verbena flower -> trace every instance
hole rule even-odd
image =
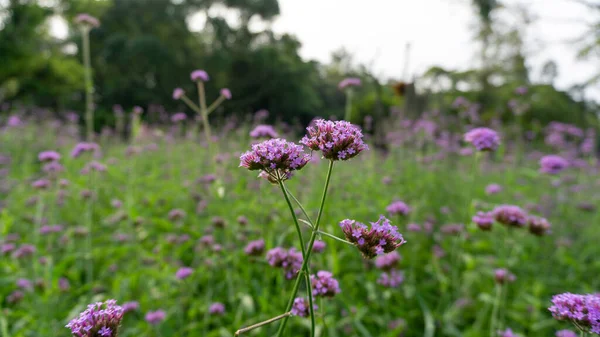
[[[52,162],[60,160],[61,156],[58,152],[52,151],[43,151],[38,154],[38,157],[39,161],[44,162]]]
[[[258,125],[249,133],[250,137],[255,138],[276,138],[280,135],[274,130],[273,126],[269,125],[261,124],[262,125]]]
[[[184,279],[188,277],[193,273],[193,269],[188,267],[183,267],[179,269],[178,269],[176,273],[176,278],[179,279]]]
[[[519,336],[515,333],[509,328],[505,329],[507,330],[502,331],[498,331],[499,337],[517,337]]]
[[[174,100],[178,100],[182,98],[185,95],[185,91],[181,88],[175,88],[173,91],[173,92],[172,96]]]
[[[186,213],[184,210],[180,209],[171,209],[173,210],[169,211],[168,216],[169,220],[174,221],[176,221],[185,218],[186,214]]]
[[[259,170],[264,173],[275,182],[289,179],[293,171],[302,169],[310,160],[310,155],[303,152],[302,147],[291,142],[288,142],[282,139],[271,139],[252,146],[252,150],[241,155],[240,160],[240,167],[244,167],[250,170]]]
[[[457,235],[463,232],[464,230],[464,225],[462,224],[448,224],[441,227],[440,230],[443,234],[452,235]]]
[[[118,329],[121,323],[123,317],[124,311],[122,307],[117,305],[115,300],[108,300],[105,302],[99,302],[88,305],[87,309],[76,318],[71,321],[65,326],[70,329],[73,336],[78,337],[116,337],[118,334]]]
[[[340,226],[347,240],[354,244],[361,252],[365,258],[373,258],[378,255],[391,252],[406,242],[398,231],[396,226],[391,225],[391,222],[382,215],[378,221],[370,223],[370,228],[364,224],[354,220],[346,219],[340,222]]]
[[[224,88],[220,90],[220,95],[224,97],[225,99],[230,100],[232,98],[232,94],[230,90],[228,88]]]
[[[539,164],[540,162],[540,172],[548,174],[557,174],[563,171],[569,166],[569,162],[565,159],[557,155],[548,155],[541,158]]]
[[[401,201],[395,201],[386,207],[386,209],[390,215],[400,215],[405,216],[409,214],[411,210],[411,208],[405,203]]]
[[[166,312],[163,310],[158,310],[156,311],[149,311],[145,316],[145,320],[149,323],[153,325],[157,324],[163,321],[166,317]]]
[[[503,284],[511,282],[513,282],[516,280],[516,276],[506,269],[495,269],[494,271],[494,275],[495,281],[499,284]]]
[[[47,189],[50,185],[51,184],[49,180],[47,179],[37,179],[39,180],[35,180],[31,185],[33,188],[38,189]]]
[[[600,334],[600,297],[596,294],[589,294],[583,295],[568,293],[565,293],[553,296],[552,301],[553,305],[549,309],[555,319],[571,321],[578,328],[590,333]]]
[[[195,82],[197,81],[201,81],[205,82],[209,80],[209,76],[207,72],[203,70],[195,70],[191,72],[190,76],[191,80]]]
[[[339,282],[334,278],[330,272],[326,271],[320,271],[315,275],[310,276],[314,297],[333,297],[341,291],[339,287]]]
[[[137,115],[141,115],[144,111],[144,109],[142,107],[138,106],[134,106],[133,109],[133,113]]]
[[[391,288],[395,288],[402,284],[404,280],[404,275],[401,271],[393,270],[388,271],[390,272],[386,272],[382,273],[377,281],[377,283],[385,287]]]
[[[472,221],[482,230],[486,231],[491,230],[493,224],[495,220],[494,214],[490,212],[479,212],[474,216],[472,217]]]
[[[125,313],[132,311],[135,311],[139,309],[139,303],[136,301],[131,301],[129,302],[125,302],[122,306]]]
[[[464,135],[464,140],[469,143],[470,143],[479,151],[495,151],[498,147],[500,143],[500,138],[496,131],[488,128],[480,127],[482,128],[476,128],[469,131]]]
[[[99,27],[100,23],[100,21],[96,18],[86,13],[81,13],[76,16],[74,20],[77,24],[87,25],[91,27]]]
[[[183,121],[187,119],[187,115],[186,114],[182,112],[180,112],[173,114],[171,117],[171,122],[176,123],[182,122]]]
[[[363,135],[358,127],[346,121],[327,121],[319,119],[314,122],[314,125],[307,128],[308,134],[302,138],[301,143],[315,151],[321,151],[324,158],[332,160],[347,160],[356,156],[364,150],[368,150],[368,146],[363,141]]]
[[[377,256],[375,260],[375,266],[379,269],[383,270],[388,271],[395,268],[400,261],[401,257],[399,253],[395,251],[392,252],[388,254]]]
[[[528,216],[526,212],[521,208],[517,206],[511,205],[500,205],[495,208],[492,212],[496,220],[500,223],[508,226],[517,227],[523,227],[527,224]]]
[[[556,332],[555,336],[558,337],[576,337],[578,336],[577,333],[574,332],[570,330],[560,330]]]
[[[325,242],[320,240],[315,240],[313,246],[312,251],[316,253],[320,253],[323,252],[326,247],[326,243]]]
[[[99,150],[99,148],[98,144],[89,142],[81,142],[76,145],[71,152],[71,156],[72,158],[76,158],[80,156],[82,154],[86,152],[95,152]]]
[[[245,254],[249,255],[250,256],[257,256],[262,254],[265,248],[265,243],[263,239],[258,239],[260,240],[251,241],[248,243],[244,249]]]
[[[223,315],[225,312],[225,308],[224,304],[217,302],[213,303],[212,303],[209,308],[209,313],[212,315]]]
[[[302,253],[297,251],[294,247],[287,250],[281,247],[277,247],[272,249],[267,252],[267,260],[270,265],[274,267],[282,268],[285,272],[285,277],[289,280],[294,278],[299,271],[302,266],[303,260]]]
[[[547,234],[550,232],[551,226],[547,219],[541,217],[531,216],[528,219],[528,225],[529,231],[533,234],[538,236],[542,236]]]
[[[293,304],[291,311],[291,314],[294,316],[304,317],[308,317],[310,313],[309,308],[309,302],[307,299],[303,298],[295,298]],[[318,306],[314,303],[313,304],[313,310],[318,310]]]
[[[487,195],[491,195],[499,193],[502,191],[502,186],[501,186],[497,184],[488,184],[490,185],[486,186],[485,192]]]
[[[359,86],[361,85],[361,80],[358,78],[346,78],[339,82],[338,87],[338,88],[342,90],[348,87]]]

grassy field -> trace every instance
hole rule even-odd
[[[210,153],[206,144],[175,136],[172,130],[150,130],[129,144],[106,135],[97,140],[100,149],[72,158],[71,152],[78,142],[71,126],[52,122],[38,123],[31,121],[16,127],[5,127],[0,134],[0,246],[0,335],[10,337],[70,335],[65,325],[93,302],[116,298],[118,304],[134,301],[140,305],[124,315],[119,337],[232,336],[237,329],[283,314],[294,284],[281,269],[268,265],[266,251],[276,247],[301,249],[293,220],[280,188],[257,176],[258,172],[239,168],[241,153],[251,148],[250,123],[219,133]],[[340,293],[331,298],[316,298],[316,336],[391,336],[499,336],[498,331],[510,329],[521,336],[554,336],[557,330],[572,328],[568,323],[555,321],[548,310],[552,295],[563,292],[588,293],[600,290],[599,214],[592,207],[600,202],[600,180],[595,160],[587,157],[558,175],[540,174],[538,160],[541,154],[557,154],[557,150],[505,140],[497,152],[461,155],[437,145],[434,141],[417,142],[416,133],[401,145],[391,145],[385,152],[373,146],[370,135],[364,140],[372,148],[347,161],[335,161],[321,221],[321,230],[339,238],[345,238],[338,223],[347,218],[368,224],[385,215],[397,226],[407,242],[396,250],[402,256],[395,269],[403,274],[403,281],[393,287],[381,284],[382,271],[370,260],[364,259],[357,248],[325,235],[319,237],[327,246],[312,255],[309,269],[330,271],[339,282]],[[309,217],[317,218],[329,163],[314,152],[312,161],[285,183],[287,188],[303,205]],[[482,231],[471,219],[479,211],[489,211],[502,204],[518,205],[532,214],[545,217],[552,225],[551,232],[539,237],[525,229],[494,224],[491,231]],[[310,318],[291,316],[284,336],[310,336]],[[49,150],[61,153],[62,172],[47,173],[37,154]],[[411,207],[408,215],[390,215],[386,207],[399,199]],[[274,336],[279,326],[278,322],[245,333],[249,336]],[[248,242],[263,239],[265,251],[252,257],[244,251]],[[516,276],[514,282],[497,283],[494,272],[503,267]],[[175,275],[182,266],[194,269],[189,277],[181,279]],[[282,134],[287,140],[297,142],[305,132]],[[159,309],[165,312],[164,320],[153,318],[146,315]],[[501,185],[501,192],[485,193],[489,184]],[[38,179],[48,179],[46,189],[32,186]],[[300,221],[306,241],[311,230]],[[306,286],[301,282],[299,296],[306,297]],[[308,217],[294,204],[299,219]],[[395,133],[404,132],[398,123]],[[224,304],[222,312],[214,303]]]

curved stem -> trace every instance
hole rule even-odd
[[[314,223],[302,205],[292,193],[286,187],[285,190],[288,194],[296,203],[299,207],[307,219],[311,226],[315,224]]]
[[[329,164],[327,175],[322,197],[319,211],[316,222],[313,229],[306,252],[306,257],[303,262],[302,270],[306,270],[309,262],[315,240],[317,236],[320,223],[327,194],[329,184],[334,163],[333,159]],[[298,275],[292,294],[290,298],[291,301],[288,301],[288,306],[285,311],[290,311],[293,303],[293,300],[297,294],[300,277],[300,275]],[[287,317],[282,320],[277,333],[276,336],[279,337],[281,336],[284,330],[287,323],[288,317]],[[311,317],[314,317],[313,308],[312,303],[309,304],[309,309]],[[307,286],[309,294],[312,294],[312,289],[310,283]],[[312,335],[314,333],[314,329],[311,332]],[[311,295],[309,295],[309,302],[310,302],[310,297]]]
[[[315,326],[313,311],[313,303],[310,278],[310,272],[308,263],[304,263],[297,277],[297,281],[295,285],[294,295],[289,299],[288,303],[288,307],[289,307],[286,311],[290,310],[294,300],[299,287],[300,274],[304,274],[308,290],[309,304],[309,310],[311,318],[311,336],[314,336]],[[307,261],[307,256],[303,238],[300,226],[296,215],[284,184],[282,178],[278,177],[278,181],[281,189],[293,218],[297,233],[300,242],[302,257],[303,255],[303,261]]]
[[[319,230],[318,233],[318,234],[323,235],[341,242],[347,244],[351,245],[353,246],[354,244],[346,240],[340,238],[331,234]]]
[[[496,292],[493,307],[490,326],[490,337],[492,337],[496,336],[496,332],[495,331],[497,323],[498,314],[502,292],[502,285],[498,284],[496,284]]]

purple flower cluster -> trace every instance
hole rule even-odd
[[[264,250],[265,246],[265,243],[263,239],[258,239],[260,240],[251,241],[248,243],[244,249],[245,254],[251,256],[257,256],[262,254]]]
[[[308,134],[302,138],[301,143],[315,151],[322,151],[323,157],[332,160],[347,160],[356,156],[364,150],[368,150],[368,146],[363,141],[363,135],[358,127],[346,121],[326,121],[322,119],[315,120],[314,125],[307,128]]]
[[[485,192],[487,195],[491,195],[499,193],[502,191],[502,186],[501,186],[497,184],[488,184],[490,185],[486,186]]]
[[[191,72],[190,77],[192,81],[197,82],[195,81],[200,81],[205,82],[209,80],[209,76],[207,72],[203,70],[195,70]]]
[[[570,321],[579,328],[592,333],[600,334],[600,297],[596,294],[589,294],[583,295],[569,293],[565,293],[553,296],[552,301],[553,305],[549,309],[555,319]]]
[[[577,334],[574,332],[570,330],[560,330],[556,332],[555,336],[558,337],[577,337]]]
[[[495,220],[494,214],[490,212],[479,212],[474,216],[472,217],[472,221],[482,230],[487,231],[491,230],[493,224]]]
[[[495,270],[494,271],[494,277],[495,281],[499,284],[504,284],[509,282],[513,282],[516,280],[516,276],[506,269],[497,269]]]
[[[176,123],[178,123],[186,120],[187,119],[187,115],[186,114],[182,112],[180,112],[173,114],[171,117],[171,122]]]
[[[495,151],[500,144],[500,138],[496,131],[488,128],[480,127],[482,128],[476,128],[469,131],[464,135],[464,140],[469,143],[470,143],[479,151]]]
[[[271,182],[289,179],[293,171],[302,169],[310,160],[310,155],[304,153],[302,147],[291,142],[288,142],[282,139],[271,139],[252,146],[252,150],[241,155],[240,160],[240,167],[244,167],[250,170],[260,170],[265,173]]]
[[[324,241],[316,240],[313,245],[312,251],[316,253],[320,253],[323,252],[326,247],[326,243]]]
[[[273,127],[274,126],[263,124],[259,124],[261,125],[258,125],[249,133],[250,137],[255,138],[276,138],[279,136],[278,134]]]
[[[232,94],[230,90],[231,89],[226,88],[222,88],[220,91],[220,95],[226,99],[229,100],[232,98]]]
[[[411,208],[405,203],[401,201],[395,201],[386,207],[386,209],[390,215],[400,215],[405,216],[409,214],[411,210]]]
[[[346,219],[340,222],[340,226],[345,235],[346,239],[358,247],[365,258],[373,258],[378,255],[391,252],[406,242],[398,231],[397,227],[392,225],[390,221],[382,215],[377,222],[370,222],[371,226],[370,228],[366,225],[354,220]]]
[[[60,160],[61,156],[60,154],[54,151],[43,151],[38,154],[38,157],[39,161],[44,162],[54,162]]]
[[[295,298],[293,304],[291,311],[291,314],[294,316],[304,317],[308,317],[310,313],[309,310],[309,302],[307,299],[303,298]],[[317,305],[313,303],[313,310],[317,310],[318,309]]]
[[[348,87],[359,86],[361,85],[361,80],[358,78],[346,78],[339,82],[338,87],[341,91],[342,90]]]
[[[178,100],[182,98],[185,95],[185,91],[181,88],[175,88],[173,91],[173,92],[172,96],[174,100]]]
[[[216,303],[212,303],[209,307],[209,313],[212,315],[223,315],[225,312],[225,305],[219,302],[214,302]]]
[[[176,278],[179,279],[184,279],[188,277],[193,273],[193,269],[188,267],[183,267],[179,269],[178,269],[176,273]]]
[[[404,279],[404,275],[401,271],[395,270],[390,270],[392,271],[382,273],[377,281],[377,283],[385,287],[390,288],[396,288],[403,283]]]
[[[326,271],[318,271],[316,275],[312,275],[310,276],[312,287],[313,294],[317,297],[332,297],[339,293],[342,290],[340,290],[338,281],[334,278],[330,272]]]
[[[158,310],[154,311],[151,311],[147,312],[145,316],[145,320],[149,323],[153,325],[158,324],[163,321],[166,317],[166,312],[163,310]]]
[[[513,205],[500,205],[495,208],[492,212],[494,216],[496,221],[500,223],[508,226],[517,227],[525,227],[528,221],[528,216],[526,212],[521,208],[517,206]]]
[[[509,328],[505,329],[507,330],[502,331],[498,331],[499,337],[517,337],[519,336],[515,333]]]
[[[88,305],[87,309],[76,318],[71,321],[65,326],[70,329],[73,336],[78,337],[116,337],[118,334],[118,329],[123,317],[124,311],[122,307],[117,305],[115,300],[108,300],[105,302],[99,302]]]
[[[89,142],[83,142],[76,144],[76,145],[71,152],[71,156],[72,158],[76,158],[80,156],[82,154],[86,152],[95,152],[99,150],[100,149],[98,144]]]
[[[388,271],[395,268],[401,259],[401,257],[399,253],[395,251],[392,252],[388,254],[377,256],[375,260],[375,266],[379,269],[383,270]]]
[[[533,234],[538,236],[542,236],[547,234],[550,232],[551,226],[547,219],[540,217],[530,216],[528,220],[528,225],[529,231]]]
[[[87,25],[91,27],[99,27],[100,23],[100,21],[96,18],[86,13],[81,13],[76,16],[74,20],[77,24]]]
[[[563,171],[569,166],[569,162],[565,159],[557,155],[548,155],[541,158],[539,164],[540,162],[540,172],[548,174],[557,174]]]
[[[287,250],[281,247],[277,247],[272,249],[267,252],[267,260],[270,265],[274,267],[282,268],[285,272],[285,276],[287,280],[293,279],[300,270],[302,266],[303,260],[302,253],[297,251],[294,247]]]

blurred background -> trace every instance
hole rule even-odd
[[[418,1],[398,0],[92,0],[0,0],[0,100],[5,117],[11,105],[44,107],[56,113],[84,111],[84,79],[80,53],[81,33],[73,21],[76,14],[84,12],[99,18],[102,25],[90,32],[97,130],[115,124],[112,107],[117,104],[128,110],[137,105],[149,111],[144,117],[148,123],[160,123],[160,113],[184,111],[184,104],[171,98],[172,90],[183,85],[187,91],[195,91],[188,77],[193,68],[207,69],[211,76],[208,97],[216,97],[220,87],[229,87],[235,98],[220,110],[219,116],[243,115],[263,109],[269,110],[273,119],[306,123],[316,116],[342,118],[346,96],[336,86],[341,79],[350,76],[360,77],[364,83],[354,99],[354,122],[360,122],[367,114],[379,120],[389,114],[392,107],[403,107],[407,114],[417,115],[426,110],[437,109],[452,115],[451,103],[459,96],[478,102],[477,109],[484,121],[499,117],[505,122],[515,118],[514,88],[527,85],[533,95],[519,118],[527,129],[555,120],[585,126],[597,123],[600,71],[600,2],[592,0],[422,0]]]

